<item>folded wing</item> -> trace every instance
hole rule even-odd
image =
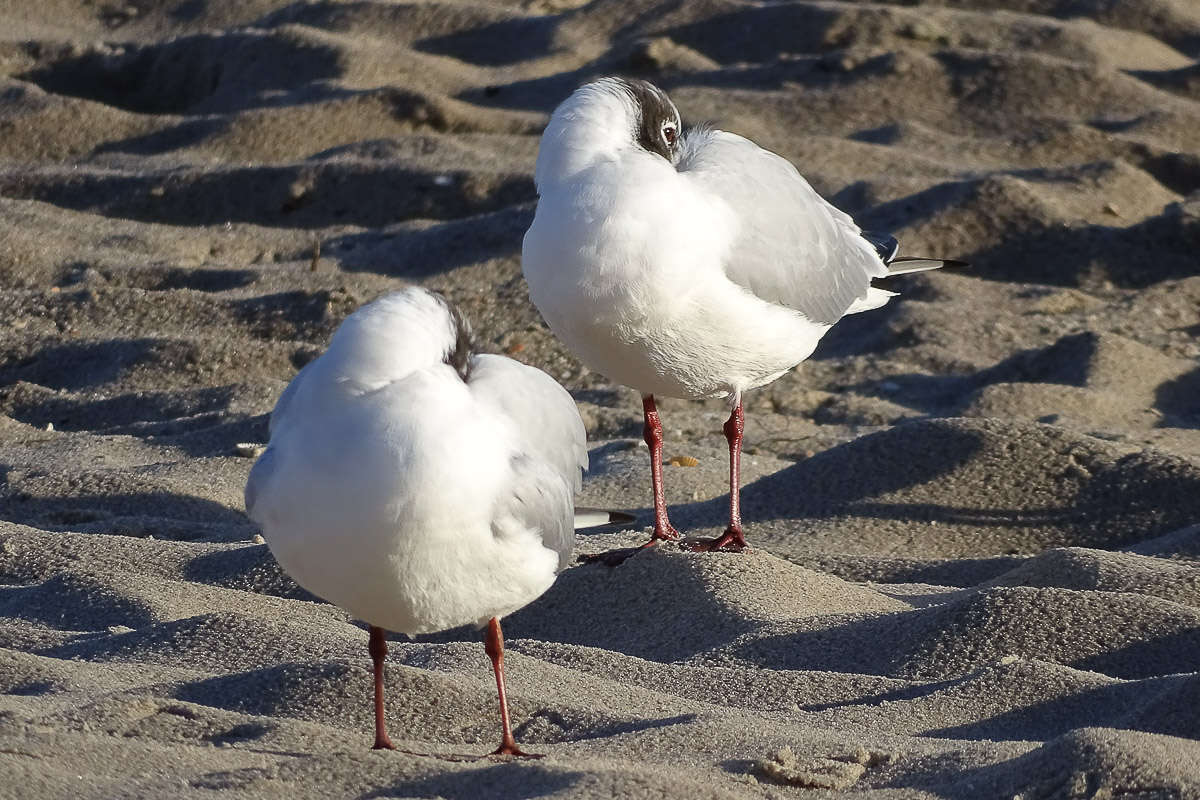
[[[686,136],[678,166],[679,173],[729,204],[737,215],[741,227],[724,266],[729,279],[764,300],[797,310],[817,323],[834,324],[857,302],[866,299],[873,279],[889,273],[873,244],[865,239],[851,218],[821,198],[790,162],[733,133],[701,129]]]
[[[561,570],[568,562],[574,546],[573,496],[581,487],[582,472],[588,464],[585,429],[573,399],[560,385],[542,371],[501,356],[482,355],[475,357],[470,381],[472,392],[481,402],[493,402],[512,422],[517,434],[517,450],[511,463],[513,478],[511,494],[500,499],[501,511],[518,519],[528,527],[539,531],[546,546],[559,554]]]

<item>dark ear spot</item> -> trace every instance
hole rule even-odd
[[[470,376],[471,343],[469,326],[458,308],[452,303],[441,292],[432,292],[445,306],[450,316],[456,332],[456,338],[453,348],[446,354],[445,363],[453,367],[465,383]]]
[[[669,121],[678,126],[676,112],[664,92],[647,82],[634,79],[624,80],[627,89],[634,99],[640,111],[639,127],[635,132],[638,145],[649,152],[658,154],[667,160],[671,160],[670,150],[662,135],[663,123]]]

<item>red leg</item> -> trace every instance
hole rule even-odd
[[[728,419],[722,428],[729,445],[730,463],[729,490],[730,494],[730,520],[727,533],[732,533],[741,546],[745,546],[742,530],[740,508],[740,456],[745,423],[743,406],[739,397]]]
[[[386,635],[384,629],[374,626],[369,627],[369,652],[373,660],[374,682],[374,702],[376,729],[376,736],[373,749],[396,749],[386,731],[385,719],[383,673],[385,659],[387,652]]]
[[[717,550],[738,551],[744,550],[746,546],[741,522],[740,505],[740,458],[741,446],[744,429],[744,413],[740,395],[736,399],[730,416],[722,428],[728,442],[730,455],[730,474],[729,481],[730,513],[729,524],[724,533],[717,539],[703,540],[690,546],[693,550],[713,551]]]
[[[645,424],[643,434],[650,451],[653,499],[655,508],[655,522],[652,537],[646,546],[651,546],[661,540],[679,540],[680,534],[669,522],[664,495],[662,467],[663,435],[661,424],[653,396],[646,394],[643,398],[643,407]]]
[[[527,754],[520,750],[512,734],[506,695],[503,660],[504,656],[503,635],[498,617],[493,617],[489,622],[485,642],[485,649],[492,662],[498,690],[501,716],[502,734],[501,745],[490,755],[508,755],[532,758],[538,758],[542,756]]]
[[[612,567],[618,566],[632,556],[663,541],[674,541],[680,539],[680,534],[669,522],[664,494],[662,468],[663,434],[653,395],[643,395],[643,407],[645,424],[643,434],[650,451],[652,487],[655,510],[655,521],[653,534],[645,544],[631,548],[621,548],[580,558],[588,563],[600,562]]]

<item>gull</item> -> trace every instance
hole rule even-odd
[[[690,544],[693,550],[745,549],[739,499],[741,442],[744,429],[743,392],[774,381],[810,356],[823,335],[843,316],[882,307],[894,294],[871,284],[876,279],[964,263],[950,260],[897,257],[897,239],[887,234],[863,233],[850,217],[823,199],[787,160],[736,134],[705,128],[683,131],[677,109],[662,89],[643,81],[606,77],[578,89],[554,111],[541,140],[534,176],[539,198],[534,220],[524,239],[522,263],[531,298],[555,334],[592,370],[641,393],[655,512],[653,535],[647,545],[681,538],[668,519],[662,485],[662,429],[654,397],[729,398],[732,412],[722,428],[729,446],[729,523],[722,536]]]
[[[387,630],[411,635],[445,630],[468,624],[486,625],[485,649],[492,662],[500,701],[502,738],[494,755],[524,756],[511,732],[505,689],[501,618],[544,594],[570,559],[574,537],[574,499],[587,463],[584,427],[572,397],[547,374],[503,356],[472,353],[468,326],[460,312],[439,294],[411,286],[364,306],[342,322],[326,352],[306,366],[284,390],[270,418],[270,443],[252,469],[245,490],[245,505],[278,562],[301,586],[368,623],[374,673],[375,749],[394,749],[385,727],[383,677]],[[588,522],[598,522],[599,512],[580,510]]]

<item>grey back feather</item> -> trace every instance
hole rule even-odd
[[[475,397],[491,399],[513,423],[517,434],[517,448],[512,461],[514,478],[511,495],[500,500],[505,506],[504,511],[540,533],[546,546],[559,554],[561,570],[569,561],[574,545],[573,496],[581,488],[582,474],[588,463],[585,429],[573,399],[559,384],[543,372],[502,356],[480,355],[475,357],[470,382]]]
[[[574,547],[574,491],[558,472],[544,462],[535,461],[524,453],[514,454],[511,464],[514,476],[511,494],[500,501],[503,507],[496,509],[516,519],[526,528],[536,530],[541,536],[543,545],[559,555],[558,572],[569,564]],[[493,522],[493,533],[498,536],[504,536],[503,528]]]
[[[852,219],[820,197],[790,162],[735,134],[703,129],[689,132],[683,142],[678,171],[729,204],[738,215],[742,227],[724,266],[729,279],[766,301],[797,310],[813,321],[833,325],[857,299],[866,298],[871,279],[888,273],[874,246],[865,239]]]

